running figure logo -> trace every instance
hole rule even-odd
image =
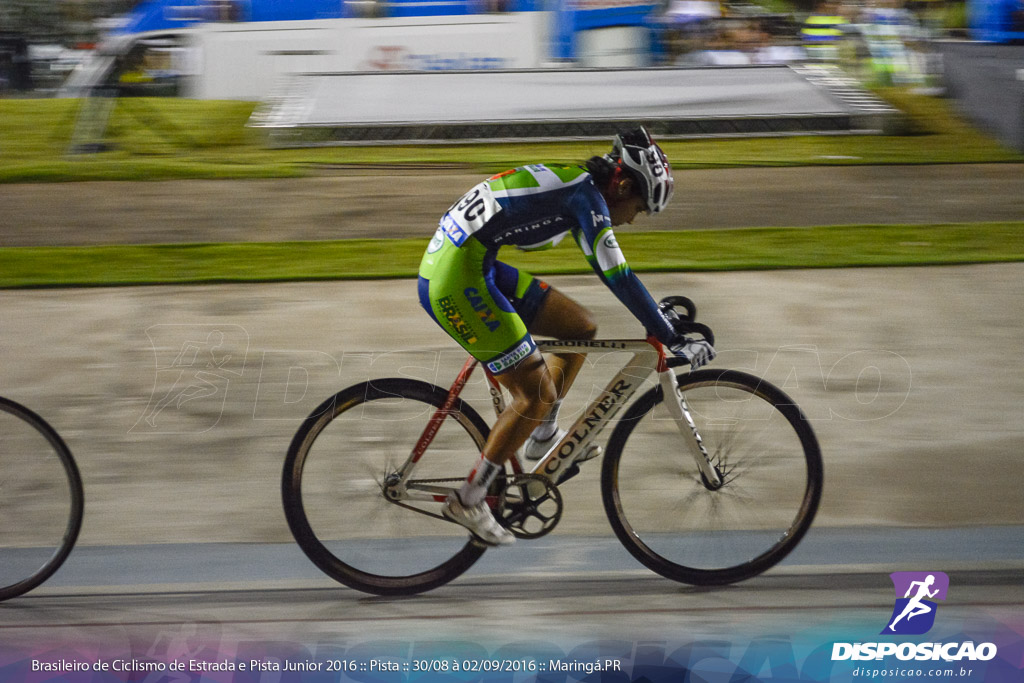
[[[932,628],[935,619],[937,604],[933,600],[945,600],[949,583],[948,575],[941,572],[896,572],[891,575],[897,597],[893,611],[887,626],[881,634],[917,635],[924,634]]]
[[[129,431],[153,433],[200,433],[208,431],[218,424],[224,411],[229,387],[241,379],[249,346],[249,334],[238,325],[184,325],[163,324],[152,326],[146,330],[156,358],[155,379],[151,396],[144,413]]]

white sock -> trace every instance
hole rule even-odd
[[[549,413],[539,425],[531,432],[531,437],[536,441],[543,442],[549,440],[558,430],[557,419],[562,401],[562,399],[558,399],[553,404]]]
[[[488,489],[499,473],[503,471],[504,467],[482,457],[460,489],[458,495],[464,506],[471,507],[477,505],[485,499]]]

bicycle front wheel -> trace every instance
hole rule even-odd
[[[69,450],[59,435],[45,420],[29,409],[11,400],[0,398],[0,602],[23,594],[38,586],[54,574],[67,558],[77,539],[82,523],[84,500],[81,476]]]
[[[823,476],[820,450],[812,429],[804,414],[785,393],[762,379],[737,371],[708,369],[677,377],[678,389],[713,465],[724,480],[718,489],[704,481],[677,425],[664,408],[661,386],[647,392],[631,406],[611,436],[602,471],[603,504],[616,534],[631,554],[647,567],[667,578],[696,585],[719,585],[748,579],[777,564],[797,545],[813,521],[821,496]]]
[[[448,391],[414,379],[376,379],[347,388],[322,404],[307,418],[293,440],[286,459],[282,483],[283,500],[288,523],[300,547],[321,570],[344,585],[377,595],[406,595],[426,591],[449,582],[467,570],[485,550],[471,539],[464,528],[437,517],[445,494],[426,490],[458,487],[487,438],[489,428],[479,415],[459,398],[418,463],[408,484],[411,497],[392,502],[384,493],[387,480],[405,462],[437,409],[443,407]]]

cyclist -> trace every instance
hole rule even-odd
[[[615,136],[611,154],[593,157],[581,165],[534,164],[500,173],[476,185],[447,210],[421,261],[418,284],[420,302],[431,317],[485,367],[512,396],[508,408],[498,417],[476,465],[459,491],[448,497],[443,510],[445,517],[469,529],[477,538],[491,545],[511,544],[516,538],[497,522],[485,500],[489,486],[522,445],[526,458],[539,459],[566,433],[556,427],[559,405],[583,363],[582,354],[555,354],[546,359],[538,352],[532,334],[565,339],[592,339],[597,328],[588,310],[541,280],[497,260],[498,248],[509,244],[524,250],[551,249],[570,232],[595,272],[653,336],[696,368],[713,359],[716,351],[706,342],[677,335],[636,275],[629,269],[611,227],[631,223],[642,210],[650,214],[663,210],[672,196],[673,182],[669,161],[643,127]],[[579,457],[580,461],[598,454],[592,449]]]

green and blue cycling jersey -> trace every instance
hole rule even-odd
[[[543,302],[549,285],[496,259],[499,248],[508,245],[529,251],[553,248],[570,233],[596,273],[654,337],[668,344],[674,335],[671,325],[663,318],[651,296],[627,264],[612,230],[607,203],[583,166],[535,164],[503,172],[479,183],[448,209],[424,255],[419,269],[419,295],[421,304],[448,334],[496,375],[507,370],[537,348],[527,329]]]

